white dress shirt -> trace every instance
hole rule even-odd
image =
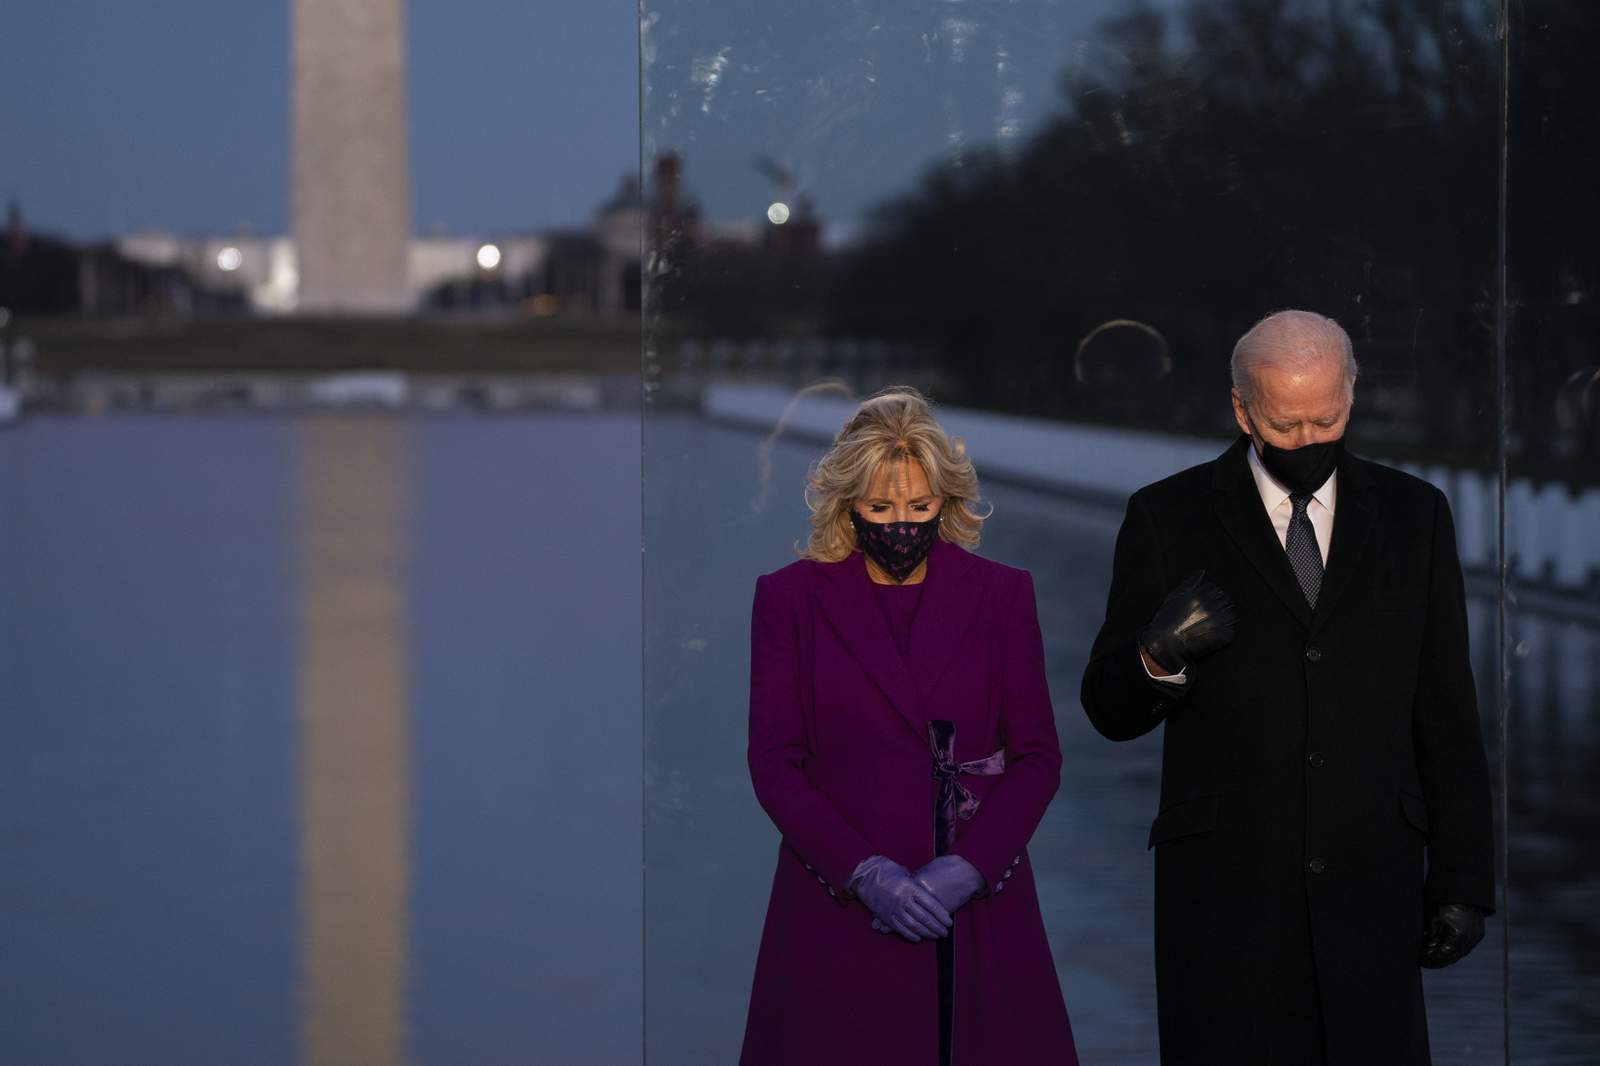
[[[1282,485],[1264,468],[1253,443],[1247,449],[1249,466],[1262,502],[1275,531],[1280,545],[1286,549],[1287,532],[1293,513],[1290,490]],[[1328,563],[1337,493],[1337,471],[1314,491],[1307,512],[1325,568]],[[1188,680],[1184,672],[1171,675],[1156,675],[1145,666],[1146,673],[1156,680],[1178,685],[1185,684]]]
[[[1250,468],[1263,504],[1276,532],[1280,546],[1286,547],[1287,530],[1294,511],[1289,490],[1281,484],[1264,468],[1252,443],[1247,449]],[[1307,511],[1325,567],[1328,563],[1337,493],[1337,471],[1313,492]]]

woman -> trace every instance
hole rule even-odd
[[[741,1062],[744,1066],[967,1066],[1076,1064],[1075,1048],[1042,923],[1025,846],[1058,786],[1060,762],[1030,575],[974,555],[982,523],[977,476],[959,441],[948,439],[918,392],[890,389],[864,402],[808,477],[812,532],[801,560],[757,580],[753,614],[749,762],[757,798],[783,835],[754,981]]]

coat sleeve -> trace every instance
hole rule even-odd
[[[1058,788],[1062,760],[1046,676],[1044,654],[1032,577],[1022,572],[1005,619],[1002,671],[1001,730],[1007,764],[1003,773],[951,850],[976,867],[990,889],[997,888],[1026,846]]]
[[[811,782],[807,773],[809,746],[804,722],[797,614],[782,596],[769,575],[758,578],[753,607],[751,651],[748,761],[756,798],[783,836],[786,844],[843,899],[844,889],[857,864],[876,851]]]
[[[1493,832],[1489,778],[1470,663],[1465,594],[1452,517],[1443,493],[1436,496],[1427,611],[1413,721],[1413,733],[1418,770],[1430,826],[1425,897],[1430,904],[1459,903],[1494,910]]]
[[[1105,620],[1093,645],[1081,686],[1081,701],[1095,729],[1111,740],[1129,740],[1142,736],[1161,723],[1186,692],[1185,686],[1166,684],[1152,679],[1144,668],[1138,646],[1138,634],[1161,605],[1168,591],[1155,525],[1137,493],[1130,500],[1115,545],[1111,584]]]

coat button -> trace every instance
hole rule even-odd
[[[1322,659],[1322,652],[1317,647],[1311,647],[1305,651],[1305,657],[1309,662],[1316,663]]]
[[[1323,767],[1326,761],[1324,755],[1320,752],[1313,752],[1308,757],[1308,762],[1311,767],[1318,768]]]
[[[1308,869],[1315,874],[1321,874],[1325,872],[1326,868],[1326,864],[1320,859],[1312,859],[1308,864]]]

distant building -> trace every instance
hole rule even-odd
[[[253,310],[266,313],[285,313],[298,309],[299,275],[294,241],[285,237],[240,236],[187,238],[161,232],[145,232],[118,239],[116,249],[123,257],[153,268],[180,270],[204,290],[241,295]]]
[[[636,176],[627,175],[588,228],[538,233],[496,233],[465,236],[434,234],[413,237],[407,246],[406,310],[533,304],[538,311],[575,310],[596,313],[620,313],[640,310],[641,241],[646,212]],[[255,313],[290,314],[302,311],[302,291],[297,242],[291,237],[251,235],[185,237],[160,232],[134,234],[117,241],[117,251],[130,260],[156,268],[181,270],[204,290],[241,296]]]
[[[598,210],[594,228],[601,258],[595,293],[600,308],[633,311],[641,308],[642,248],[646,211],[637,176],[630,174],[624,177],[617,193]]]
[[[666,265],[718,250],[764,253],[766,264],[816,261],[831,253],[831,244],[812,203],[802,193],[791,203],[773,203],[766,215],[713,222],[703,218],[699,206],[684,192],[682,159],[669,151],[654,159],[645,190],[634,173],[626,175],[587,226],[538,232],[504,232],[457,236],[441,232],[413,236],[406,245],[406,275],[400,312],[522,309],[533,312],[631,313],[641,310],[643,253],[647,233],[653,253]],[[260,314],[321,313],[323,304],[306,305],[300,250],[293,236],[244,234],[189,237],[153,231],[117,240],[114,250],[135,263],[186,276],[195,288],[218,298],[208,306],[229,306],[239,302]]]

